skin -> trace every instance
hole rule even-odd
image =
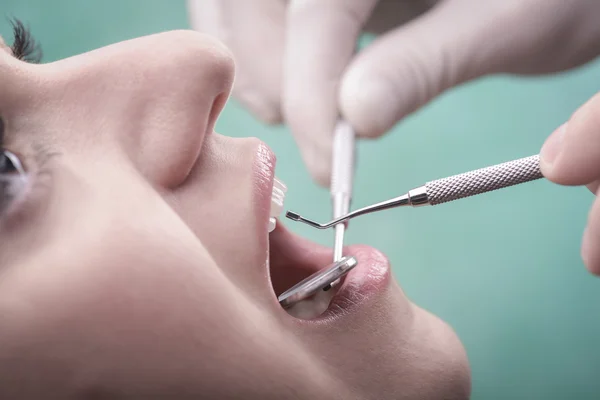
[[[140,38],[49,64],[33,65],[15,59],[8,51],[0,51],[0,114],[4,123],[4,147],[18,155],[28,173],[28,184],[0,214],[0,398],[22,399],[47,398],[49,392],[58,398],[357,399],[463,399],[470,397],[470,373],[464,349],[449,325],[411,303],[391,276],[388,260],[376,250],[361,245],[347,250],[360,264],[347,276],[324,314],[310,319],[298,319],[281,308],[275,295],[330,261],[332,252],[293,235],[280,226],[269,236],[267,226],[275,159],[268,147],[257,139],[232,139],[213,133],[214,123],[230,93],[235,66],[228,50],[211,38],[194,32],[176,31]]]
[[[540,163],[542,171],[546,178],[561,185],[578,186],[585,185],[597,196],[599,192],[600,180],[600,135],[598,128],[600,121],[600,94],[599,92],[573,113],[569,120],[559,127],[546,141],[540,152]],[[596,197],[589,212],[587,225],[583,234],[581,249],[581,256],[588,270],[596,275],[600,275],[600,202]]]

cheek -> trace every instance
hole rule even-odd
[[[122,375],[132,379],[157,379],[186,364],[185,370],[199,372],[198,358],[221,360],[228,350],[215,345],[221,343],[233,348],[240,337],[230,337],[235,330],[227,326],[230,321],[239,321],[242,317],[238,304],[248,304],[220,275],[216,267],[203,251],[185,245],[185,238],[166,228],[164,237],[150,239],[144,229],[129,233],[124,229],[116,229],[91,241],[85,232],[79,232],[78,237],[63,238],[63,245],[52,245],[53,251],[41,252],[26,264],[13,268],[0,285],[0,314],[2,321],[0,328],[0,360],[12,360],[0,366],[0,383],[7,383],[1,376],[21,382],[27,378],[42,384],[75,380],[84,386],[96,384],[85,380],[107,379],[114,382]],[[181,373],[177,379],[186,379],[186,373]]]
[[[103,325],[112,329],[115,324],[137,325],[141,328],[157,319],[163,322],[176,319],[193,311],[193,307],[199,306],[199,293],[205,293],[208,289],[209,296],[202,296],[202,310],[210,310],[223,300],[217,291],[205,287],[225,285],[219,278],[217,269],[201,248],[188,248],[180,242],[155,240],[146,240],[143,228],[133,235],[117,228],[108,235],[90,237],[89,232],[79,232],[75,235],[63,235],[44,250],[38,251],[24,263],[10,269],[2,283],[2,298],[4,306],[18,306],[11,314],[31,323],[43,325],[50,329],[68,325],[77,329],[94,324],[96,329]]]

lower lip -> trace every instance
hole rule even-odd
[[[339,320],[357,313],[367,308],[372,299],[382,298],[391,284],[391,270],[387,258],[376,249],[366,246],[351,246],[345,254],[354,256],[358,262],[357,266],[348,273],[337,290],[333,289],[332,297],[319,293],[309,299],[303,300],[291,306],[287,311],[290,315],[306,323],[315,323],[336,324]]]
[[[346,275],[338,291],[332,300],[333,309],[341,309],[347,312],[352,306],[360,307],[360,304],[372,297],[379,294],[389,286],[391,279],[391,269],[389,261],[384,254],[372,247],[364,245],[357,245],[348,247],[343,254],[354,256],[358,262],[357,266]]]
[[[355,245],[344,248],[344,256],[354,256],[359,263],[343,277],[342,283],[338,285],[327,311],[316,319],[321,320],[347,312],[352,308],[359,308],[370,298],[380,296],[392,283],[390,262],[384,254],[372,247],[364,245]],[[284,249],[287,258],[294,260],[300,264],[311,265],[310,269],[304,269],[307,276],[325,267],[331,262],[333,255],[332,250],[298,236],[290,231],[283,225],[279,225],[270,240],[275,240],[280,250]]]

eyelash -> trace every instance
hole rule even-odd
[[[19,20],[15,18],[10,20],[13,30],[13,42],[11,49],[14,56],[18,59],[31,63],[37,63],[41,62],[42,56],[42,50],[39,44],[32,35],[28,27]]]
[[[42,56],[42,51],[40,46],[31,33],[29,29],[24,23],[14,18],[9,20],[13,29],[13,42],[11,50],[14,57],[25,62],[32,63],[37,63],[41,62]],[[34,200],[32,197],[37,197],[39,189],[48,189],[48,182],[45,178],[51,178],[52,173],[51,168],[47,165],[49,160],[56,154],[42,148],[35,148],[33,158],[36,165],[30,174],[32,186],[27,190],[28,192],[23,199],[24,203],[28,203]],[[0,152],[5,151],[3,140],[3,122],[0,118]],[[13,203],[15,199],[0,199],[0,204],[3,204],[3,209]],[[0,214],[7,210],[0,209]],[[6,204],[6,200],[9,200],[9,205]],[[5,195],[4,191],[0,194]],[[33,195],[35,191],[36,196]]]

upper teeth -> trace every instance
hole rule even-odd
[[[269,226],[268,231],[271,232],[275,229],[276,225],[276,218],[282,213],[285,195],[287,188],[285,184],[275,177],[274,179],[273,186],[270,211]]]

